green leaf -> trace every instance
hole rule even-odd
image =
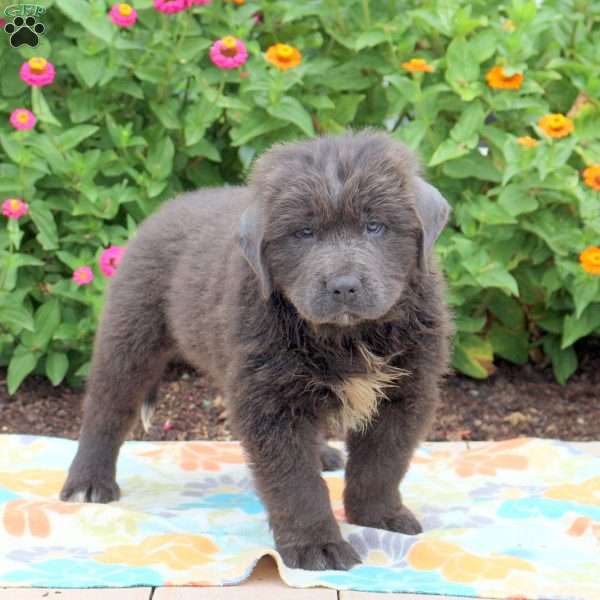
[[[73,123],[80,123],[86,121],[92,117],[95,116],[98,111],[98,103],[99,99],[96,93],[81,89],[71,89],[67,98],[67,106]]]
[[[451,139],[446,139],[439,145],[430,160],[428,166],[434,166],[453,159],[463,156],[468,153],[470,149],[463,143],[460,144]]]
[[[538,209],[539,204],[534,194],[531,193],[530,186],[519,184],[510,184],[502,189],[498,198],[498,204],[504,208],[508,213],[515,217],[521,214],[532,212]]]
[[[478,100],[474,100],[462,113],[458,121],[450,131],[451,138],[458,143],[468,143],[479,131],[484,124],[485,114],[482,104]]]
[[[486,316],[472,317],[458,314],[454,319],[454,323],[458,331],[470,333],[476,333],[482,330],[486,322]]]
[[[207,100],[204,97],[201,101],[190,106],[187,110],[184,117],[184,130],[186,145],[191,146],[197,143],[203,139],[207,130],[221,115],[222,109]]]
[[[454,179],[460,179],[473,178],[483,181],[501,183],[502,175],[493,162],[490,156],[484,157],[478,150],[473,150],[466,156],[444,163],[442,170],[445,175]]]
[[[36,237],[45,250],[54,250],[58,248],[58,232],[52,212],[42,203],[35,201],[30,206],[30,215],[37,228],[38,232]]]
[[[515,296],[519,294],[517,281],[514,278],[504,267],[499,264],[490,265],[480,272],[474,274],[476,281],[483,287],[494,287],[499,288]]]
[[[518,329],[523,329],[525,325],[525,320],[523,310],[518,300],[499,291],[495,290],[491,292],[491,297],[488,305],[491,311],[504,325]]]
[[[216,146],[207,140],[204,139],[191,146],[186,149],[186,155],[193,157],[198,156],[202,156],[207,158],[215,162],[221,162],[221,156]]]
[[[475,48],[469,45],[465,39],[461,37],[456,37],[449,45],[446,54],[447,67],[446,72],[446,79],[452,85],[460,87],[464,87],[466,83],[476,81],[479,77],[479,62],[478,58],[475,54]]]
[[[165,136],[162,140],[154,144],[149,150],[145,166],[148,172],[156,179],[166,179],[171,173],[173,165],[173,160],[175,152],[174,144],[169,136]]]
[[[305,94],[302,98],[303,102],[309,105],[318,110],[335,109],[336,105],[329,97],[325,95],[311,94]]]
[[[25,307],[10,305],[1,305],[0,310],[2,317],[2,321],[8,325],[12,326],[17,332],[23,329],[33,332],[34,330],[34,326],[33,319],[30,313]]]
[[[68,18],[81,24],[88,32],[110,44],[115,36],[117,29],[106,16],[106,10],[103,3],[90,3],[84,0],[55,0],[55,4]]]
[[[46,100],[40,87],[31,87],[32,109],[38,120],[47,123],[58,126],[62,126],[62,125],[53,114]]]
[[[54,386],[58,385],[64,378],[68,370],[69,362],[67,355],[65,353],[57,352],[49,352],[46,358],[46,374]]]
[[[37,309],[34,319],[34,325],[35,329],[32,341],[35,350],[45,350],[60,322],[61,314],[59,301],[55,298],[52,298]]]
[[[150,100],[149,106],[165,128],[170,129],[179,129],[181,125],[179,119],[180,102],[174,99],[160,104],[154,100]]]
[[[74,148],[85,139],[91,136],[99,130],[99,127],[92,125],[81,125],[72,128],[59,135],[57,139],[58,143],[58,146],[63,152]]]
[[[81,53],[77,55],[77,59],[74,63],[74,65],[87,87],[90,88],[94,86],[102,77],[105,72],[107,60],[107,55],[104,53],[92,56],[88,56]]]
[[[289,96],[283,96],[276,105],[267,107],[267,112],[272,116],[283,121],[292,123],[297,126],[300,130],[308,136],[313,137],[315,133],[311,117],[298,100]]]
[[[493,360],[493,350],[489,341],[474,334],[458,334],[455,343],[452,363],[453,367],[465,374],[478,379],[484,379],[494,371]]]
[[[561,349],[571,346],[574,342],[600,328],[600,304],[593,304],[588,306],[579,318],[574,315],[566,315],[563,322],[563,331],[561,343]]]
[[[527,332],[523,330],[517,330],[494,323],[488,334],[495,353],[505,359],[517,364],[525,364],[528,360],[529,341]]]
[[[22,345],[19,345],[13,354],[8,367],[7,378],[8,391],[10,395],[14,394],[26,376],[30,374],[35,368],[39,358],[39,354],[30,351]]]
[[[427,133],[428,125],[425,121],[416,120],[404,125],[403,125],[392,134],[393,137],[402,141],[413,150],[417,150],[426,134]]]
[[[483,223],[500,225],[501,224],[513,224],[517,221],[501,207],[496,203],[490,199],[484,196],[477,196],[466,205],[467,210],[474,218]]]
[[[600,302],[600,278],[598,277],[581,275],[576,278],[572,285],[569,286],[576,310],[575,313],[575,317],[579,318],[588,305],[595,301]]]
[[[561,384],[565,384],[571,375],[576,371],[578,364],[577,356],[572,345],[562,350],[559,344],[558,337],[549,335],[544,338],[543,343],[544,352],[551,358],[554,374],[557,380]]]
[[[319,79],[320,84],[331,89],[343,92],[365,90],[371,88],[376,82],[375,76],[367,75],[358,65],[353,62],[349,62],[337,67],[329,72],[323,77]]]
[[[477,33],[470,39],[469,44],[473,53],[477,58],[479,63],[482,63],[492,57],[496,51],[498,46],[495,32],[489,29],[483,29]]]
[[[263,111],[257,110],[245,117],[242,123],[238,126],[232,128],[230,132],[233,147],[242,146],[260,136],[285,127],[285,123],[279,120],[267,119]]]
[[[355,51],[359,51],[367,47],[373,47],[386,41],[387,37],[385,31],[371,31],[362,33],[355,39],[354,44]]]

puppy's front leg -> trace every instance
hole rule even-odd
[[[280,407],[276,413],[266,414],[260,411],[259,406],[276,407],[282,399],[273,398],[271,402],[263,396],[259,401],[252,402],[247,399],[234,411],[237,428],[245,449],[249,456],[258,490],[267,508],[276,546],[284,561],[289,567],[316,570],[334,569],[345,570],[360,562],[360,558],[349,544],[343,540],[332,511],[327,487],[321,476],[321,440],[317,425],[304,416],[298,416],[293,410]]]
[[[429,426],[438,396],[437,389],[421,389],[419,393],[399,394],[381,402],[378,414],[364,432],[353,431],[348,434],[347,443],[349,455],[346,467],[346,479],[344,497],[345,510],[348,521],[353,524],[384,529],[414,535],[422,531],[421,525],[409,509],[404,506],[399,490],[399,485],[407,470],[415,448]]]

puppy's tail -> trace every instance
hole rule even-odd
[[[152,422],[152,418],[155,411],[156,405],[158,398],[158,393],[159,387],[156,383],[150,390],[145,398],[141,408],[141,419],[144,431],[148,433]]]

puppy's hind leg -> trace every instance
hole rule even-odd
[[[129,281],[121,281],[109,295],[101,325],[97,335],[84,404],[84,414],[78,449],[60,496],[62,500],[80,502],[108,502],[119,499],[120,493],[116,480],[116,465],[119,449],[140,412],[141,404],[157,385],[164,367],[170,358],[173,346],[158,304],[152,300],[151,294],[133,289]]]

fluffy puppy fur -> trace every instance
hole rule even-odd
[[[324,443],[320,430],[332,421],[346,426],[348,455],[344,501],[348,521],[415,535],[421,526],[403,502],[398,489],[416,445],[428,429],[438,397],[438,386],[447,368],[451,325],[443,299],[443,282],[432,254],[433,244],[448,219],[449,206],[437,191],[420,178],[414,155],[385,134],[369,131],[276,146],[257,161],[248,186],[189,192],[166,204],[143,224],[130,244],[110,289],[97,335],[84,404],[84,417],[78,450],[61,494],[63,500],[105,502],[119,499],[115,467],[119,449],[146,399],[146,418],[165,364],[178,354],[209,375],[228,401],[233,426],[247,454],[259,492],[267,508],[277,548],[288,565],[308,569],[348,569],[359,561],[358,555],[342,537],[331,508],[321,467],[340,467],[340,457]]]

